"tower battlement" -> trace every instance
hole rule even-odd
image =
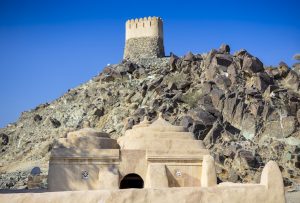
[[[137,19],[131,19],[126,21],[126,32],[125,41],[126,39],[124,54],[124,58],[127,59],[147,58],[151,58],[164,57],[163,33],[163,20],[159,17],[146,17]]]
[[[126,40],[131,38],[148,37],[159,37],[163,39],[163,22],[161,18],[157,17],[145,17],[143,18],[127,20],[126,23]]]

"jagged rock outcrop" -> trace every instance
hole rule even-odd
[[[118,64],[105,67],[101,74],[96,76],[86,83],[70,90],[64,95],[51,103],[43,104],[30,111],[23,112],[18,121],[0,129],[0,173],[0,188],[25,188],[27,175],[34,166],[39,166],[44,174],[47,174],[47,165],[50,151],[56,139],[65,136],[68,132],[85,127],[99,128],[108,133],[114,138],[121,136],[124,131],[140,121],[145,115],[154,120],[157,116],[158,112],[162,112],[167,120],[173,124],[185,126],[189,131],[193,132],[195,137],[202,140],[215,158],[218,181],[249,182],[256,182],[264,165],[270,160],[276,161],[279,165],[285,180],[285,186],[294,186],[299,184],[300,170],[300,106],[299,73],[295,67],[291,70],[284,62],[275,68],[264,67],[261,61],[243,49],[231,55],[229,45],[222,45],[219,50],[212,49],[208,54],[197,54],[189,53],[183,57],[179,57],[173,54],[167,58],[139,59],[132,61],[125,60]]]

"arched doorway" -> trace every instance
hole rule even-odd
[[[138,175],[134,173],[130,173],[123,177],[123,178],[120,183],[120,189],[135,188],[143,188],[144,186],[144,182],[142,178]]]

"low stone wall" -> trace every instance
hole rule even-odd
[[[128,59],[147,58],[151,58],[164,57],[165,53],[164,52],[163,39],[162,39],[158,37],[142,37],[140,38],[133,38],[126,40],[126,42],[124,54],[124,59]]]
[[[9,194],[0,194],[0,202],[21,203],[34,203],[45,202],[58,203],[62,202],[66,203],[81,202],[81,203],[88,202],[103,203],[144,202],[156,202],[171,203],[175,202],[204,203],[269,203],[284,203],[284,197],[277,199],[275,193],[273,198],[270,199],[270,195],[266,187],[262,185],[258,186],[254,185],[242,186],[244,187],[236,186],[227,187],[223,186],[203,188],[177,188],[155,189],[137,189],[115,190],[104,190],[82,191],[57,192],[37,193]]]

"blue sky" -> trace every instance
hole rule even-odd
[[[178,55],[182,55],[190,51],[198,53],[206,52],[213,48],[218,48],[222,42],[228,43],[233,51],[244,48],[254,55],[258,57],[267,65],[276,65],[281,61],[285,61],[289,66],[294,63],[292,56],[300,51],[300,1],[260,1],[256,0],[248,1],[192,1],[103,1],[29,0],[0,0],[0,127],[17,120],[22,111],[29,110],[42,103],[49,102],[62,95],[68,90],[88,80],[100,72],[107,63],[119,63],[123,53],[124,43],[125,21],[132,18],[148,16],[159,16],[163,18],[164,24],[165,49],[167,54],[171,51]]]

